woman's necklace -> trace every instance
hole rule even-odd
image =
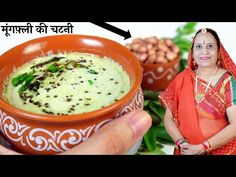
[[[198,93],[198,71],[199,73],[198,69],[196,73],[195,88],[195,99],[198,104],[205,98],[205,95],[214,77],[214,76],[216,73],[218,69],[218,65],[217,67],[210,79],[210,80],[204,92],[205,93]]]

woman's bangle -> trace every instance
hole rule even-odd
[[[211,147],[210,143],[206,140],[205,140],[201,143],[203,146],[205,151],[208,152],[209,152]]]
[[[189,143],[188,142],[185,138],[178,138],[175,143],[176,147],[176,149],[180,149],[180,145],[185,142]]]

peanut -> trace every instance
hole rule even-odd
[[[167,46],[169,47],[173,46],[173,41],[169,39],[165,39],[167,40],[165,41]]]
[[[158,44],[163,45],[165,45],[165,40],[164,39],[160,39],[158,43]]]
[[[151,55],[156,54],[156,50],[154,49],[150,49],[152,50],[148,50],[148,54]]]
[[[144,40],[148,43],[155,45],[158,43],[158,38],[154,36],[152,37],[147,38]]]
[[[132,43],[132,48],[134,51],[138,51],[138,50],[141,46],[141,44],[139,43],[134,43],[133,45]]]
[[[156,59],[155,63],[167,63],[165,58],[162,56],[158,56]]]
[[[161,50],[165,52],[169,50],[169,49],[166,45],[162,44],[158,44],[157,48],[159,49],[157,50]]]
[[[132,45],[131,44],[127,44],[125,45],[130,51],[132,49]]]
[[[166,58],[170,61],[174,60],[177,56],[176,55],[175,53],[171,52],[167,52],[166,54]]]
[[[148,51],[149,50],[153,48],[154,46],[152,44],[148,43],[147,46]]]
[[[171,39],[159,39],[155,36],[151,36],[153,37],[144,38],[144,39],[141,38],[137,38],[133,40],[130,44],[126,44],[126,47],[134,53],[140,61],[141,62],[149,64],[160,63],[167,63],[173,60],[178,56],[180,51],[179,49],[174,43]]]
[[[180,50],[179,49],[178,47],[174,45],[173,47],[172,45],[172,51],[177,54],[178,54]]]
[[[138,51],[142,53],[147,52],[147,47],[143,45],[144,46],[140,46],[138,50]]]
[[[149,56],[145,63],[149,64],[153,64],[155,61],[157,57],[156,54],[151,54],[153,55],[149,55]]]
[[[159,56],[163,56],[164,57],[165,56],[165,52],[159,50],[159,51],[156,52],[156,55]]]
[[[132,43],[143,43],[143,42],[142,38],[138,38],[134,39]]]
[[[141,62],[143,62],[147,59],[148,55],[147,53],[144,53],[142,54],[138,57]]]

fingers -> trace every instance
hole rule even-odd
[[[1,145],[0,146],[0,155],[20,155],[20,153],[10,150]]]
[[[181,146],[181,154],[186,155],[199,155],[200,151],[200,149],[198,149],[198,145],[185,144]]]
[[[187,155],[191,154],[189,151],[189,150],[191,147],[191,145],[189,143],[185,142],[180,145],[180,150],[182,155]]]
[[[145,111],[134,111],[119,118],[114,120],[103,127],[90,138],[86,141],[62,154],[123,154],[127,152],[131,146],[135,144],[149,129],[152,123],[151,118]]]
[[[181,144],[180,147],[182,149],[188,149],[190,146],[190,144],[185,142]]]

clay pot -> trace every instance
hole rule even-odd
[[[143,71],[143,72],[142,89],[148,90],[159,91],[160,91],[164,90],[177,74],[179,70],[180,60],[180,55],[178,55],[178,57],[170,62],[166,63],[150,64],[146,64],[142,63]]]
[[[9,50],[0,57],[0,133],[12,146],[17,151],[28,154],[56,154],[65,151],[86,140],[104,125],[109,122],[133,110],[139,109],[143,109],[143,94],[141,89],[142,69],[138,59],[125,47],[111,40],[94,36],[76,35],[56,35],[54,36],[48,36],[28,41]],[[104,108],[94,111],[82,114],[62,116],[50,115],[42,115],[29,112],[13,107],[4,100],[2,95],[4,82],[12,72],[14,68],[16,68],[37,57],[50,53],[50,52],[56,54],[60,52],[81,52],[95,54],[101,57],[106,56],[111,58],[120,64],[125,69],[129,76],[131,81],[131,90],[120,100]]]

